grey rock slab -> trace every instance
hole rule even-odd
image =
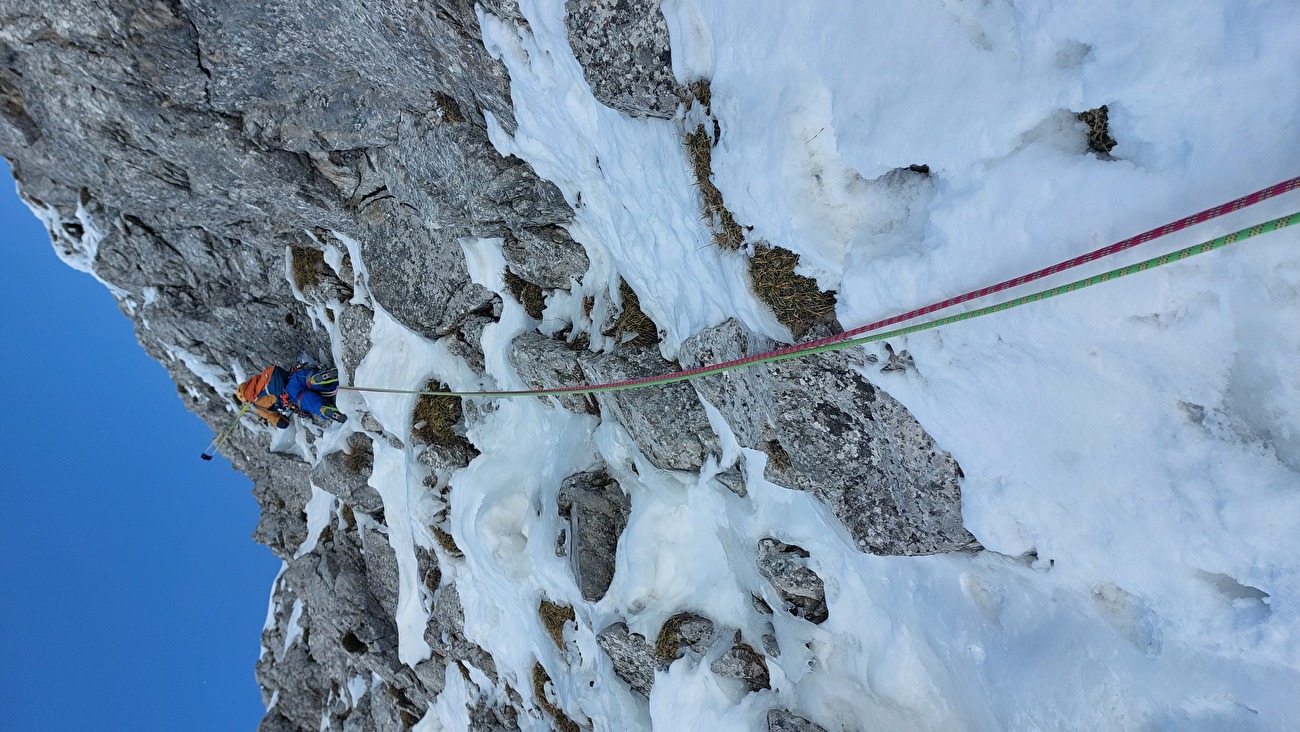
[[[750,692],[762,691],[770,688],[770,676],[763,655],[738,639],[730,648],[710,664],[710,670],[718,676],[743,681]]]
[[[626,624],[619,622],[597,633],[597,643],[611,659],[616,675],[629,684],[633,690],[648,698],[654,683],[655,673],[659,665],[642,635],[629,633]]]
[[[493,301],[493,293],[470,280],[464,256],[457,240],[429,229],[415,210],[390,197],[373,203],[363,211],[365,228],[361,236],[362,255],[368,272],[371,293],[387,312],[408,328],[430,339],[437,339],[452,331],[470,314]]]
[[[569,289],[573,280],[581,280],[590,265],[585,249],[569,235],[563,227],[549,226],[511,232],[504,238],[503,253],[506,260],[522,278],[546,289]]]
[[[615,570],[618,542],[627,524],[630,511],[630,498],[623,491],[619,483],[604,472],[586,472],[570,476],[562,484],[558,498],[560,514],[568,517],[571,537],[570,562],[582,597],[589,602],[597,602],[604,596],[612,581]]]
[[[406,109],[429,110],[435,107],[434,89],[462,101],[463,113],[483,122],[480,108],[493,112],[508,130],[514,127],[507,72],[485,49],[472,4],[451,0],[363,5],[337,0],[315,0],[270,8],[254,3],[223,3],[210,0],[186,2],[198,33],[199,59],[210,76],[208,95],[214,108],[241,116],[247,133],[264,144],[296,151],[353,149],[386,145],[396,140],[399,115]]]
[[[948,453],[942,451],[904,406],[860,376],[846,352],[834,352],[760,365],[694,381],[695,386],[727,419],[742,446],[768,452],[766,477],[779,485],[813,493],[841,520],[861,550],[881,555],[921,555],[962,550],[974,546],[974,539],[961,523],[960,468]],[[683,344],[680,354],[684,368],[714,363],[770,350],[773,344],[747,331],[734,319],[693,336]]]
[[[373,464],[373,439],[363,433],[355,433],[349,437],[347,451],[332,452],[321,458],[311,473],[312,482],[320,489],[332,494],[359,513],[376,514],[383,506],[382,499],[377,491],[368,484]]]
[[[828,732],[825,728],[805,718],[783,709],[771,709],[768,714],[768,732]]]
[[[806,566],[806,560],[809,556],[808,552],[797,546],[788,545],[771,538],[760,540],[757,564],[760,574],[770,582],[779,595],[785,602],[790,613],[803,618],[815,624],[825,622],[829,616],[823,580],[812,570]]]
[[[623,425],[646,456],[657,468],[668,470],[698,470],[709,454],[720,454],[720,444],[694,389],[689,384],[676,383],[653,388],[605,393],[596,396],[603,414],[612,415]],[[653,349],[622,348],[605,354],[583,354],[579,361],[588,384],[605,383],[655,375],[677,370],[677,365],[665,360]]]
[[[657,0],[567,0],[565,21],[570,45],[596,98],[604,104],[634,117],[672,118],[679,102],[677,81],[673,75],[668,27]]]
[[[485,326],[497,322],[495,318],[480,314],[470,314],[448,338],[445,342],[450,351],[464,360],[469,367],[476,373],[483,374],[485,370],[485,356],[482,345],[482,338]],[[499,303],[498,297],[493,304]]]
[[[655,653],[662,669],[667,669],[680,654],[681,649],[687,649],[698,655],[705,655],[714,639],[716,626],[712,620],[694,613],[682,612],[669,617],[660,629],[655,645]]]
[[[531,389],[537,389],[584,384],[585,375],[579,363],[580,353],[562,341],[547,337],[535,331],[528,331],[511,341],[509,352],[511,363],[520,377]],[[587,413],[594,410],[595,398],[585,395],[555,397],[565,409],[578,413]],[[548,398],[538,397],[545,403],[550,403]]]
[[[337,325],[340,338],[343,363],[340,367],[349,384],[353,383],[357,368],[372,348],[371,334],[374,322],[374,313],[370,308],[360,305],[347,305],[340,314]]]

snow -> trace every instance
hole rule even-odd
[[[362,698],[370,689],[370,681],[364,676],[358,675],[353,677],[349,680],[346,688],[348,692],[351,706],[355,708]]]
[[[290,617],[286,625],[286,633],[284,643],[279,655],[282,656],[296,642],[302,639],[304,635],[304,629],[299,622],[305,609],[304,601],[300,598],[296,598],[291,613]]]
[[[305,507],[305,511],[307,519],[307,536],[294,554],[295,558],[311,553],[316,547],[323,529],[330,524],[333,517],[337,501],[333,495],[311,484],[312,495]]]
[[[412,448],[375,441],[375,474],[399,567],[399,658],[411,666],[431,654],[422,636],[431,609],[416,568],[415,546],[432,549],[462,598],[467,636],[494,655],[503,682],[528,695],[533,664],[547,667],[558,706],[597,729],[760,729],[768,708],[785,707],[830,729],[1288,729],[1300,711],[1300,457],[1300,233],[1289,230],[1078,293],[891,342],[914,357],[915,369],[863,375],[903,403],[963,468],[964,524],[989,551],[914,559],[860,554],[838,522],[812,497],[764,481],[764,454],[740,448],[717,410],[706,408],[725,449],[698,474],[657,470],[620,426],[530,400],[466,402],[468,436],[482,454],[453,476],[446,525],[465,557],[449,558],[427,532],[439,507]],[[797,251],[805,273],[839,294],[839,320],[850,328],[1068,258],[1298,174],[1300,5],[1206,0],[1171,9],[1151,3],[910,2],[790,3],[777,0],[664,0],[678,79],[709,77],[721,134],[714,152],[715,181],[749,236]],[[576,207],[569,233],[587,249],[592,267],[574,293],[550,297],[543,332],[559,331],[552,318],[586,328],[580,301],[629,283],[664,334],[662,352],[671,359],[683,339],[730,316],[776,339],[790,335],[748,291],[744,253],[718,252],[703,224],[681,141],[685,120],[631,119],[596,102],[567,44],[562,0],[520,0],[526,29],[479,11],[485,46],[507,66],[518,126],[512,135],[489,119],[493,146],[527,161]],[[594,633],[619,620],[652,639],[668,616],[689,609],[736,629],[756,648],[766,621],[751,609],[751,592],[768,601],[781,655],[767,659],[773,689],[748,695],[688,657],[659,674],[648,705],[615,677]],[[510,339],[538,325],[507,295],[500,321],[484,330],[485,379],[375,306],[374,347],[355,375],[358,383],[419,390],[433,376],[457,389],[522,387],[507,358]],[[599,603],[583,602],[566,561],[554,554],[559,482],[602,461],[630,494],[632,509],[609,592]],[[819,626],[788,615],[753,563],[757,542],[768,536],[803,547],[826,586],[830,618]],[[1294,193],[1072,273],[1071,278],[1186,246],[1296,209]],[[465,705],[501,691],[478,672],[468,682],[449,665],[446,688],[416,730],[466,729]],[[391,435],[408,436],[414,396],[349,393],[340,404],[368,409]],[[473,281],[502,292],[500,239],[462,240]],[[540,598],[574,606],[579,623],[567,650],[557,650],[536,616]],[[1088,153],[1074,112],[1109,105],[1113,160]],[[750,495],[739,499],[712,477],[739,462]],[[367,299],[360,246],[340,235],[361,281],[354,302]],[[928,179],[893,171],[928,164]]]

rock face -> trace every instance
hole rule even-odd
[[[660,0],[567,0],[565,20],[571,46],[597,99],[608,106],[634,116],[672,118],[679,101],[676,81],[672,72],[668,27],[660,8]]]
[[[511,342],[510,351],[511,363],[524,382],[534,389],[549,388],[579,384],[584,382],[583,371],[579,363],[579,353],[565,343],[533,331],[521,334]],[[555,397],[563,407],[574,412],[594,412],[595,403],[593,398],[585,395],[566,395]]]
[[[573,280],[580,279],[586,272],[590,264],[584,249],[562,228],[556,225],[534,229],[524,229],[515,234],[508,235],[504,241],[503,252],[506,261],[525,279],[545,289],[568,289]]]
[[[47,222],[57,252],[110,287],[145,350],[169,371],[190,410],[216,430],[230,421],[234,386],[269,363],[336,362],[349,382],[371,353],[386,316],[444,347],[480,377],[499,353],[483,346],[504,308],[500,296],[472,282],[461,241],[498,238],[510,273],[558,300],[584,305],[594,330],[574,347],[534,330],[515,337],[507,355],[521,378],[535,386],[623,380],[673,370],[656,350],[626,343],[591,352],[595,332],[618,327],[611,306],[583,278],[612,264],[571,238],[573,212],[558,188],[518,158],[501,156],[488,138],[489,117],[509,135],[516,126],[506,68],[483,46],[480,11],[527,31],[517,0],[399,0],[374,5],[325,0],[273,4],[206,0],[78,0],[62,3],[0,2],[0,153],[10,159],[24,195]],[[412,728],[456,673],[481,692],[467,707],[471,730],[536,728],[540,707],[519,694],[521,676],[467,637],[461,599],[474,597],[439,561],[469,563],[475,548],[427,525],[441,548],[396,554],[384,500],[370,482],[376,454],[405,450],[415,489],[423,478],[429,503],[448,500],[451,478],[480,454],[466,439],[447,445],[422,445],[366,408],[353,415],[345,445],[305,428],[296,444],[272,450],[273,429],[252,423],[234,433],[222,451],[252,481],[262,515],[253,536],[287,564],[272,590],[273,609],[255,674],[269,706],[261,730],[372,732]],[[866,552],[920,555],[965,548],[973,541],[960,524],[959,468],[895,401],[863,379],[844,356],[821,356],[658,389],[559,399],[563,408],[622,426],[651,465],[687,480],[721,449],[698,394],[719,408],[743,446],[767,452],[767,478],[824,500]],[[708,664],[711,673],[751,692],[769,688],[768,659],[731,629],[674,608],[654,645],[628,630],[630,603],[606,599],[619,553],[643,548],[619,546],[637,489],[636,464],[615,479],[601,469],[569,476],[557,495],[577,591],[575,623],[601,623],[596,639],[618,676],[643,697],[671,664]],[[627,114],[672,119],[679,103],[665,20],[656,0],[570,0],[565,17],[570,43],[598,100]],[[825,587],[800,549],[774,541],[760,545],[756,566],[772,588],[749,587],[815,624],[827,618]],[[696,335],[680,350],[684,366],[734,357],[769,346],[730,322]],[[396,617],[404,590],[427,612],[429,657],[411,666],[399,661]],[[306,510],[315,486],[338,499],[321,535],[308,537]],[[778,649],[768,607],[757,599],[759,645],[774,659]],[[727,501],[748,501],[741,469],[723,465]],[[785,711],[772,710],[771,729],[821,729]],[[370,680],[355,699],[350,683]]]
[[[378,493],[368,482],[373,464],[373,439],[363,433],[356,433],[349,438],[347,451],[332,452],[324,456],[311,471],[312,483],[322,490],[332,494],[355,511],[372,514],[382,511],[382,499]]]
[[[825,728],[804,718],[782,709],[773,709],[768,712],[768,726],[769,732],[826,732]]]
[[[949,455],[937,449],[929,436],[901,404],[863,379],[841,351],[753,367],[692,382],[729,422],[742,446],[767,452],[767,478],[786,487],[809,491],[829,505],[865,552],[888,555],[923,555],[969,548],[975,540],[961,525],[959,467]],[[682,346],[681,359],[685,367],[715,363],[769,350],[772,345],[750,335],[734,319],[689,338]]]
[[[613,415],[625,427],[649,460],[657,467],[668,470],[692,470],[700,467],[708,455],[720,453],[718,440],[708,422],[708,417],[690,385],[679,383],[652,389],[615,392],[596,396],[603,414]],[[666,361],[653,349],[625,348],[601,355],[586,354],[579,360],[587,383],[605,383],[655,375],[674,370],[674,365]]]
[[[604,473],[590,472],[573,475],[564,481],[559,494],[559,513],[569,519],[570,560],[582,597],[589,602],[597,602],[604,596],[613,579],[618,541],[626,525],[630,511],[630,501],[617,482]]]
[[[805,561],[810,554],[800,547],[785,544],[769,537],[760,543],[757,564],[760,574],[771,583],[791,614],[801,617],[816,625],[825,622],[829,617],[823,580],[807,566]]]
[[[613,625],[597,634],[597,643],[611,659],[616,674],[635,691],[648,698],[654,683],[655,672],[659,665],[644,638],[637,634],[630,633],[626,625],[620,622]]]

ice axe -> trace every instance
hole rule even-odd
[[[245,412],[250,407],[249,403],[245,403],[228,426],[219,433],[201,455],[201,460],[210,461],[217,451],[233,432]]]

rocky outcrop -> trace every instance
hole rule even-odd
[[[558,497],[559,514],[569,519],[570,561],[581,595],[589,602],[597,602],[604,596],[612,581],[615,570],[617,545],[628,520],[630,500],[617,481],[604,472],[587,472],[569,476],[562,485]]]
[[[494,293],[470,281],[465,261],[455,237],[430,230],[412,207],[398,203],[394,197],[387,197],[364,207],[365,232],[361,240],[362,253],[367,266],[369,285],[380,305],[397,320],[430,339],[436,339],[450,332],[474,312],[490,306]]]
[[[348,305],[341,313],[337,322],[342,348],[341,376],[352,384],[357,367],[369,352],[372,344],[370,335],[374,322],[374,312],[369,307],[358,305]]]
[[[782,709],[773,709],[769,711],[767,719],[769,732],[828,732],[825,728],[809,720]]]
[[[726,417],[741,445],[768,453],[766,477],[779,485],[811,492],[832,508],[864,552],[889,555],[917,555],[953,551],[973,546],[974,539],[961,524],[960,469],[950,455],[936,448],[932,439],[901,404],[860,376],[845,353],[836,352],[762,365],[694,381],[695,387]],[[749,333],[734,319],[695,335],[682,344],[681,357],[684,367],[715,363],[769,350],[772,344]],[[810,339],[827,334],[809,333]]]
[[[597,642],[600,647],[610,658],[617,676],[629,684],[632,690],[647,698],[650,694],[659,665],[644,637],[638,634],[630,633],[626,625],[620,622],[608,627],[597,634]]]
[[[519,375],[530,388],[540,389],[583,384],[585,378],[579,362],[579,352],[562,341],[546,337],[534,331],[521,334],[511,342],[509,354],[511,363]],[[595,411],[595,398],[587,395],[563,395],[555,397],[565,409],[578,413]],[[550,403],[548,398],[539,397],[542,401]]]
[[[522,278],[545,289],[569,289],[573,280],[581,280],[590,264],[584,248],[572,239],[566,230],[558,226],[548,226],[535,229],[522,229],[506,236],[502,247],[504,257]]]
[[[597,642],[610,658],[617,675],[643,696],[648,697],[653,687],[656,672],[668,671],[673,662],[687,654],[695,664],[708,655],[714,655],[708,669],[718,677],[740,681],[749,692],[770,689],[770,678],[764,656],[743,641],[739,631],[731,630],[719,633],[716,624],[710,619],[691,612],[682,612],[669,617],[663,624],[652,647],[640,634],[630,633],[624,623],[616,623],[597,634]]]
[[[660,0],[567,0],[565,20],[570,43],[596,98],[608,106],[633,116],[672,118],[679,102],[678,86],[672,71],[668,26],[660,9]]]
[[[373,310],[362,296],[355,304],[333,305],[362,291],[406,326],[427,336],[469,332],[471,357],[485,324],[499,313],[496,296],[469,281],[458,237],[495,236],[566,246],[556,233],[572,214],[560,193],[519,159],[501,157],[486,138],[489,113],[508,131],[515,126],[506,71],[484,48],[474,4],[451,0],[366,7],[324,0],[269,9],[256,3],[89,1],[63,5],[0,5],[0,152],[10,159],[24,195],[48,220],[57,251],[110,286],[146,351],[166,367],[192,410],[216,429],[231,419],[230,396],[236,383],[270,363],[333,362],[333,347],[316,317],[335,320],[345,379],[369,352]],[[250,419],[222,450],[251,479],[263,514],[253,537],[290,563],[274,594],[280,610],[257,675],[272,704],[262,729],[329,729],[386,730],[414,724],[441,688],[447,663],[458,661],[490,669],[491,658],[460,635],[454,587],[429,590],[438,607],[431,625],[436,656],[411,670],[397,661],[394,616],[397,599],[396,561],[385,535],[364,521],[345,530],[328,528],[313,552],[294,558],[308,536],[304,512],[314,483],[339,497],[350,511],[383,521],[382,502],[366,481],[365,449],[330,453],[313,468],[296,455],[268,452],[271,430]],[[343,236],[358,241],[368,270],[322,256],[327,248],[344,255]],[[357,701],[337,692],[354,675],[383,679]],[[294,253],[308,257],[321,281],[291,283]],[[375,423],[368,436],[400,447],[404,442]],[[484,3],[522,23],[513,0]],[[583,265],[571,251],[568,264],[551,269],[552,276]]]
[[[708,454],[720,454],[719,441],[693,388],[689,384],[677,383],[650,389],[621,391],[596,395],[603,413],[616,418],[626,429],[652,464],[665,470],[699,470]],[[666,361],[652,348],[622,348],[609,353],[583,355],[580,364],[587,383],[599,384],[655,375],[674,370],[674,364]]]
[[[757,564],[760,573],[774,588],[791,614],[805,619],[814,624],[825,622],[829,617],[823,580],[812,570],[806,566],[806,559],[810,556],[808,552],[797,546],[785,544],[774,539],[768,538],[760,542]]]
[[[770,689],[770,676],[763,656],[752,647],[742,641],[738,632],[732,646],[710,664],[710,669],[716,676],[742,681],[750,693]]]
[[[311,479],[315,486],[333,495],[357,512],[373,514],[382,510],[382,499],[378,493],[368,482],[373,465],[373,439],[364,433],[354,433],[349,439],[346,451],[332,452],[321,458],[311,471]]]

